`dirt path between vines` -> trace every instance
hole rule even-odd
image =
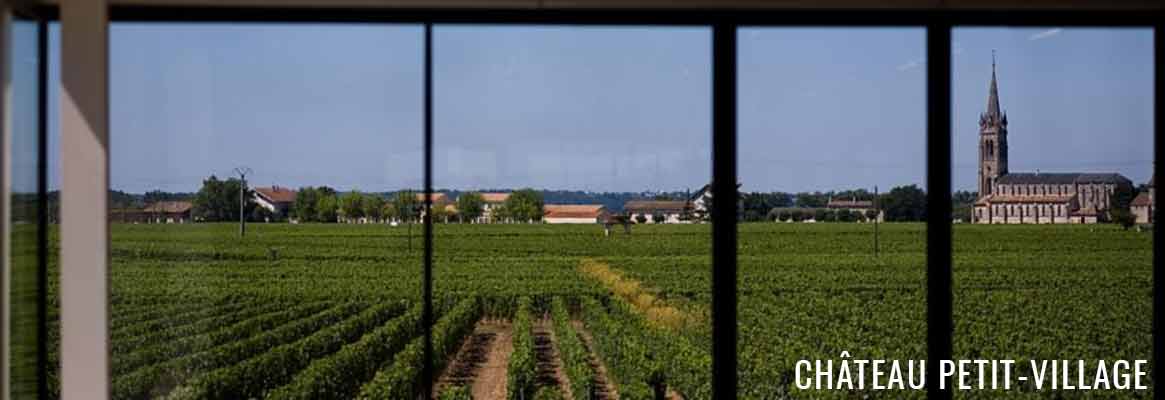
[[[595,398],[600,400],[613,399],[618,399],[619,397],[614,385],[608,377],[607,370],[603,362],[597,355],[591,334],[585,328],[581,321],[572,321],[572,324],[579,335],[589,355],[591,368],[595,371],[595,378],[592,384],[597,388]]]
[[[533,323],[533,339],[535,351],[536,371],[536,384],[538,388],[549,387],[559,390],[565,400],[574,400],[570,387],[571,383],[564,370],[562,362],[557,349],[557,343],[552,321],[548,317],[544,316]]]
[[[478,322],[472,335],[463,343],[454,360],[446,369],[437,383],[433,392],[436,397],[446,388],[457,386],[470,386],[474,399],[506,399],[507,367],[513,350],[512,339],[513,333],[511,324],[507,321],[484,320]]]

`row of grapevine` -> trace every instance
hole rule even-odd
[[[143,366],[188,354],[192,354],[224,344],[245,338],[272,329],[289,322],[312,315],[328,307],[328,303],[318,302],[293,307],[289,309],[270,312],[245,321],[230,325],[200,335],[180,337],[172,341],[142,348],[129,353],[115,353],[112,364],[114,376],[125,374]]]
[[[556,297],[552,302],[551,311],[557,348],[565,374],[570,382],[568,390],[575,399],[589,399],[595,380],[595,372],[590,366],[588,352],[571,322],[571,316],[564,300],[560,297]]]
[[[423,337],[412,341],[395,357],[392,362],[376,373],[372,380],[364,385],[357,397],[361,399],[412,399],[422,392],[423,385],[431,385],[433,382],[420,382],[419,378],[424,361],[424,346]],[[464,338],[470,334],[481,315],[481,306],[477,298],[471,297],[463,300],[446,313],[434,326],[432,331],[433,357],[431,366],[434,371],[441,371]]]
[[[150,341],[164,341],[176,336],[169,337],[158,334],[163,331],[170,330],[179,335],[188,335],[193,331],[207,327],[221,326],[227,323],[232,323],[255,314],[282,307],[278,304],[268,304],[252,307],[245,307],[241,305],[226,305],[219,307],[209,307],[198,309],[171,317],[161,318],[134,325],[120,330],[114,330],[110,336],[114,352],[124,351],[150,344]]]
[[[333,355],[313,361],[307,368],[296,375],[291,382],[270,393],[266,398],[283,400],[302,399],[333,400],[348,399],[355,395],[361,384],[372,378],[380,366],[398,352],[415,337],[419,335],[422,328],[422,305],[418,303],[403,315],[376,329],[363,336],[359,341],[345,346]]]
[[[323,328],[338,323],[367,307],[357,303],[345,303],[309,317],[280,327],[263,334],[197,353],[188,355],[149,366],[115,378],[113,384],[113,399],[120,400],[154,398],[160,397],[170,392],[173,388],[191,378],[205,372],[233,365],[239,362],[264,353],[270,349],[283,344],[293,342]]]
[[[335,352],[348,343],[356,340],[369,330],[400,314],[405,308],[401,301],[375,305],[365,311],[341,323],[323,329],[303,339],[274,348],[259,356],[227,368],[219,369],[195,379],[175,390],[168,398],[173,400],[190,399],[256,398],[264,396],[266,390],[283,384],[315,359]]]
[[[606,365],[619,393],[622,398],[646,399],[655,397],[653,386],[658,387],[663,384],[664,366],[659,355],[649,353],[649,348],[643,342],[640,331],[631,327],[623,321],[611,319],[605,307],[593,298],[585,297],[581,299],[581,315],[586,328],[591,332],[596,352]]]
[[[531,301],[529,297],[523,297],[518,300],[518,306],[513,319],[512,327],[513,331],[512,342],[513,350],[509,360],[507,371],[507,397],[511,400],[523,400],[531,398],[534,392],[536,372],[535,353],[532,331],[532,318]]]
[[[169,304],[160,304],[156,302],[152,304],[132,305],[115,304],[111,306],[115,312],[110,321],[111,331],[116,332],[139,323],[178,315],[185,312],[194,311],[206,308],[227,305],[237,305],[241,307],[248,307],[253,305],[250,301],[243,299],[230,299],[230,301],[202,299],[191,299],[191,301],[186,301]],[[50,320],[54,323],[58,322],[57,315],[49,315]]]

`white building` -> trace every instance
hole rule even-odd
[[[603,205],[589,204],[591,205],[560,205],[548,204],[543,206],[544,213],[543,218],[543,222],[549,224],[590,224],[599,223],[605,221],[608,214]]]
[[[283,218],[289,217],[289,213],[295,202],[297,192],[291,189],[277,186],[259,187],[254,188],[254,200],[257,205]]]
[[[478,223],[487,223],[494,222],[494,213],[498,208],[502,206],[509,197],[511,193],[480,193],[483,199],[482,214],[473,222]]]
[[[692,206],[690,202],[686,201],[660,200],[633,200],[625,203],[624,207],[624,211],[633,222],[638,223],[679,223],[685,220],[685,215],[692,211]]]
[[[1148,190],[1139,193],[1130,205],[1131,212],[1133,213],[1138,224],[1146,224],[1153,223],[1153,213],[1155,205],[1155,176],[1147,182]]]

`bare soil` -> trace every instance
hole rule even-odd
[[[554,388],[560,391],[566,400],[574,400],[573,395],[569,389],[571,384],[565,373],[561,359],[557,350],[555,335],[552,322],[549,318],[544,316],[533,324],[533,339],[535,350],[535,357],[537,374],[536,379],[536,384],[538,388],[547,387]]]
[[[444,371],[433,392],[436,397],[446,387],[461,386],[470,386],[474,399],[505,399],[507,378],[506,373],[510,356],[513,350],[512,340],[513,332],[509,321],[479,321],[472,335],[463,343],[454,360]]]
[[[593,338],[580,321],[572,321],[573,326],[578,333],[589,354],[591,368],[595,371],[595,378],[592,384],[597,388],[595,398],[601,400],[614,399],[618,399],[619,397],[614,385],[610,380],[605,366],[602,360],[598,357],[593,344]]]

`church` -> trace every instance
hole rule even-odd
[[[1011,172],[1008,167],[1008,116],[1000,110],[994,59],[986,111],[980,115],[979,124],[980,129],[978,175],[978,197],[974,205],[972,216],[973,222],[987,224],[1035,224],[1096,223],[1108,220],[1108,211],[1118,190],[1132,190],[1132,181],[1117,173],[1069,173]]]

